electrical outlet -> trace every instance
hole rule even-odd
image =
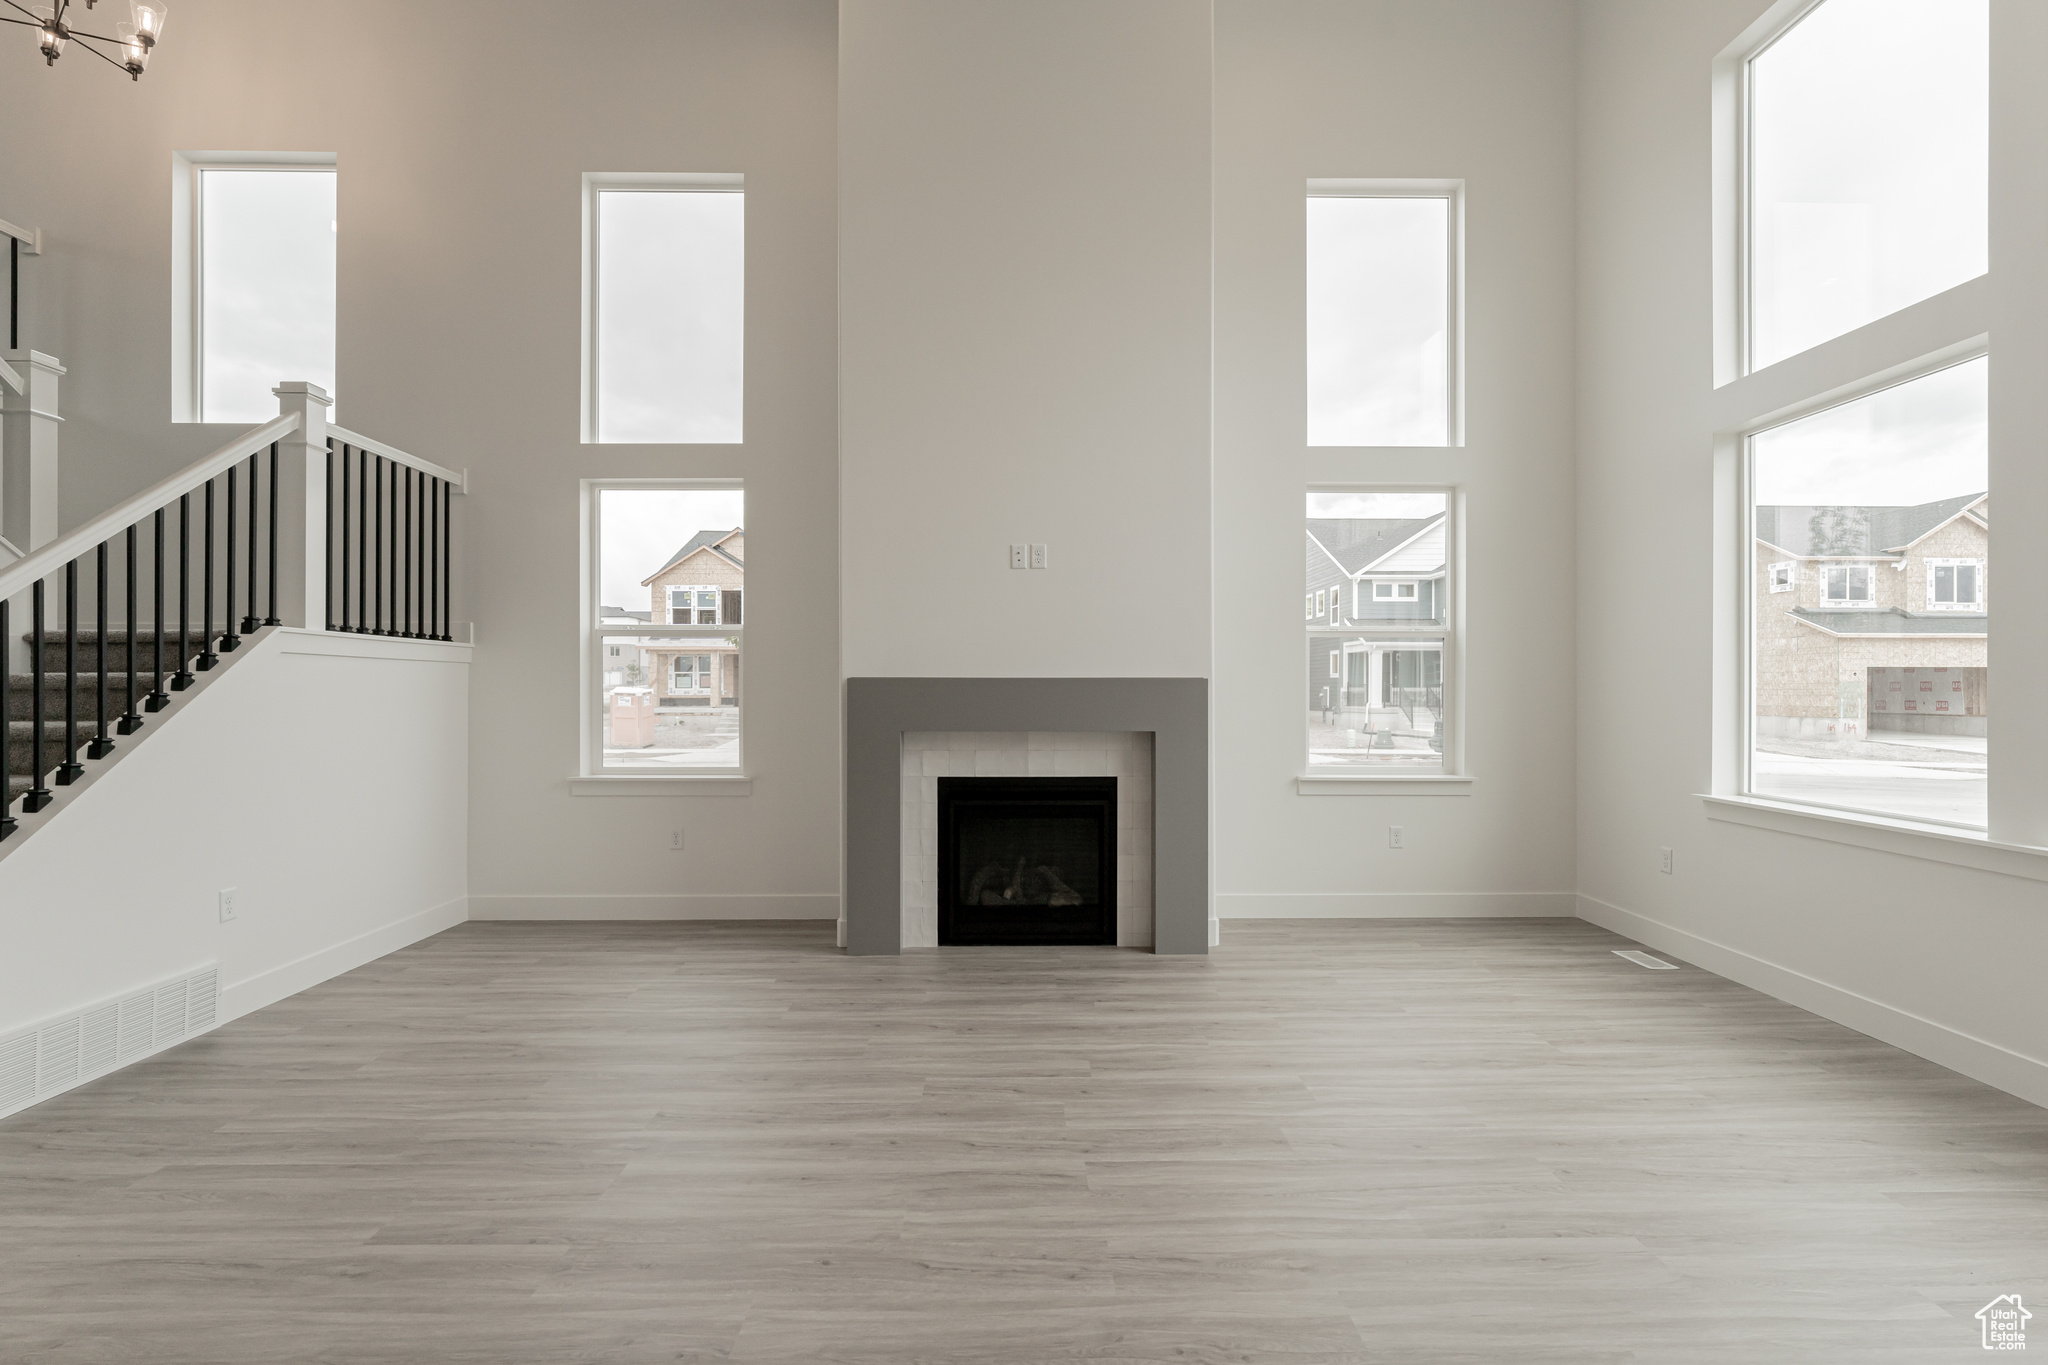
[[[671,833],[669,846],[670,851],[684,851],[685,846],[684,833],[682,829],[673,829]]]
[[[1673,872],[1673,850],[1668,847],[1660,847],[1658,851],[1659,869],[1661,873],[1669,875]]]
[[[236,901],[237,895],[237,888],[226,888],[219,891],[218,902],[219,921],[223,923],[235,921],[238,917]]]
[[[1014,542],[1010,547],[1010,568],[1017,570],[1027,569],[1028,565],[1028,545]]]
[[[1047,544],[1031,544],[1030,549],[1030,568],[1035,569],[1044,569],[1048,567],[1048,555]]]
[[[1396,850],[1405,849],[1405,836],[1403,826],[1388,826],[1388,848]]]

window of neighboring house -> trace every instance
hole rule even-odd
[[[1828,611],[1830,607],[1874,608],[1880,586],[1907,580],[1883,555],[1931,536],[1983,535],[1988,477],[1987,409],[1989,360],[1981,355],[1751,434],[1747,441],[1754,541],[1818,560],[1822,610],[1803,608],[1795,594],[1776,596],[1775,563],[1751,601],[1748,793],[1768,798],[1975,828],[1987,821],[1988,627],[1983,621],[1930,623],[1920,615],[1889,610],[1866,617]],[[1969,609],[1982,599],[1982,560],[1930,559],[1928,595],[1944,610]],[[1885,604],[1914,605],[1906,590],[1885,586]]]
[[[1828,565],[1823,568],[1824,597],[1831,604],[1869,604],[1873,599],[1871,590],[1872,568],[1868,565]]]
[[[1456,412],[1460,184],[1429,181],[1427,188],[1396,182],[1310,181],[1306,205],[1307,443],[1312,446],[1442,446],[1458,444]]]
[[[1791,592],[1796,589],[1795,573],[1796,567],[1795,562],[1778,562],[1767,565],[1767,574],[1768,590],[1773,593]]]
[[[743,588],[661,582],[709,546],[724,546],[734,575],[744,571],[744,494],[737,481],[587,481],[589,568],[589,635],[584,772],[684,776],[742,771],[744,644],[737,603]],[[601,601],[648,613],[651,625],[603,624]],[[647,650],[645,666],[607,672],[604,661]],[[621,675],[644,681],[638,688],[618,682]]]
[[[1989,0],[1822,0],[1747,62],[1748,104],[1748,365],[1760,369],[1987,271],[1989,178]]]
[[[1448,490],[1312,489],[1307,496],[1307,531],[1312,555],[1325,555],[1348,574],[1387,569],[1403,577],[1373,582],[1369,600],[1350,623],[1322,622],[1309,632],[1310,689],[1307,723],[1308,771],[1318,773],[1457,772],[1455,669],[1445,667],[1456,646],[1455,625],[1448,611],[1451,593],[1437,591],[1431,611],[1418,585],[1432,579],[1447,581],[1453,559],[1452,501]]]
[[[1319,590],[1314,593],[1314,615],[1319,618],[1325,613],[1326,607],[1325,591]]]
[[[608,443],[736,443],[742,441],[744,396],[744,192],[740,176],[585,176],[585,441]]]
[[[1979,559],[1934,558],[1926,561],[1928,592],[1927,609],[1937,611],[1973,611],[1981,609],[1984,571],[1984,562]]]
[[[274,388],[285,381],[309,381],[334,395],[336,362],[337,175],[332,155],[251,160],[176,158],[174,189],[174,420],[244,424],[265,422],[279,415]]]

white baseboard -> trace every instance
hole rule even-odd
[[[2040,1106],[2048,1108],[2048,1063],[1911,1013],[1584,894],[1578,895],[1578,917],[1712,972]]]
[[[1217,893],[1217,914],[1220,919],[1551,917],[1574,917],[1578,912],[1575,894],[1567,892],[1497,892],[1387,893],[1351,892],[1343,893]]]
[[[222,988],[220,1017],[222,1022],[246,1015],[464,922],[469,918],[467,898],[458,896],[441,904]]]
[[[671,895],[599,894],[577,895],[507,894],[474,894],[470,896],[468,917],[473,920],[553,920],[576,921],[647,920],[835,920],[840,913],[837,894],[815,894],[683,894]]]

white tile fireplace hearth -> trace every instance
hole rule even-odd
[[[903,733],[901,817],[901,945],[906,949],[938,946],[938,778],[946,776],[997,777],[1114,777],[1117,781],[1117,946],[1149,948],[1154,945],[1153,736],[1149,732],[913,732]]]

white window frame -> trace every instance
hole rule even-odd
[[[1326,590],[1316,590],[1314,596],[1315,600],[1313,616],[1318,620],[1326,614]]]
[[[1987,600],[1986,585],[1986,559],[1979,557],[1932,557],[1922,561],[1925,572],[1926,611],[1935,611],[1979,613],[1983,611]],[[1968,602],[1939,602],[1935,596],[1937,568],[1974,567],[1975,596]]]
[[[1464,316],[1465,232],[1465,181],[1461,179],[1387,179],[1309,178],[1306,185],[1306,198],[1440,198],[1448,201],[1447,223],[1446,378],[1446,415],[1445,440],[1442,446],[1415,447],[1433,450],[1465,446],[1465,320]],[[1306,354],[1304,337],[1302,396],[1306,403]],[[1407,447],[1315,447],[1319,449],[1398,449]],[[1307,275],[1305,253],[1301,273],[1305,291]]]
[[[752,792],[746,764],[746,691],[751,670],[745,666],[744,624],[705,626],[603,624],[599,599],[601,586],[602,492],[616,490],[698,491],[746,490],[741,479],[617,479],[581,480],[582,576],[579,593],[582,660],[578,704],[579,765],[570,783],[576,795],[657,795],[689,790],[741,795]],[[736,649],[712,649],[714,660],[720,652],[735,652],[740,659],[737,688],[739,736],[732,767],[691,769],[686,772],[648,774],[645,769],[604,767],[604,716],[600,703],[604,697],[605,643],[614,638],[651,642],[701,640],[708,642],[738,641]],[[713,662],[713,686],[707,694],[717,706],[720,663]]]
[[[1768,592],[1772,594],[1797,591],[1797,561],[1778,561],[1767,565],[1767,582]],[[1778,581],[1781,570],[1783,574],[1783,582]]]
[[[600,444],[598,433],[598,290],[599,270],[598,225],[600,194],[603,190],[745,194],[745,177],[738,173],[633,173],[585,172],[582,177],[581,428],[582,444]],[[650,444],[638,442],[615,442],[603,444]]]
[[[171,420],[175,423],[200,423],[203,412],[203,289],[202,172],[209,170],[327,171],[338,175],[338,155],[332,152],[273,152],[181,151],[172,153],[172,274]],[[337,220],[341,208],[337,193]]]
[[[1754,438],[1769,431],[1989,355],[1988,335],[1981,334],[1883,371],[1859,383],[1834,388],[1804,403],[1778,407],[1740,428],[1716,435],[1716,487],[1734,495],[1732,510],[1724,500],[1717,505],[1717,526],[1734,530],[1733,573],[1719,576],[1733,591],[1717,598],[1717,614],[1727,635],[1716,635],[1715,654],[1733,667],[1717,667],[1717,679],[1733,679],[1733,687],[1716,682],[1712,790],[1705,795],[1711,817],[1746,824],[1761,823],[1838,842],[1861,842],[1840,832],[1844,826],[1874,826],[1891,831],[1933,831],[1936,838],[1986,837],[1981,827],[1931,820],[1909,820],[1887,811],[1792,801],[1780,795],[1757,795],[1754,784],[1757,623],[1762,607],[1757,597]],[[1879,572],[1888,566],[1881,560],[1817,560],[1819,606],[1858,611],[1874,607]],[[1827,568],[1860,566],[1868,568],[1871,599],[1841,600],[1827,598]],[[1956,860],[1919,843],[1900,850],[1947,861]],[[1863,335],[1860,329],[1814,348],[1819,352]],[[1778,813],[1815,811],[1814,818]]]
[[[1365,493],[1439,493],[1445,496],[1445,563],[1440,617],[1427,621],[1370,622],[1362,614],[1349,625],[1312,626],[1307,634],[1343,642],[1332,656],[1353,654],[1374,641],[1393,643],[1440,637],[1445,739],[1439,769],[1417,772],[1376,772],[1364,768],[1335,771],[1313,769],[1308,762],[1308,716],[1304,714],[1297,790],[1301,795],[1376,794],[1405,791],[1467,796],[1473,782],[1466,766],[1465,729],[1464,519],[1465,498],[1462,486],[1445,484],[1311,483],[1307,492]],[[1309,674],[1306,649],[1300,665]],[[1341,671],[1335,675],[1343,683],[1349,675]]]
[[[1404,602],[1419,603],[1419,580],[1383,580],[1375,579],[1372,584],[1373,588],[1372,601],[1399,604]],[[1379,590],[1382,587],[1396,590],[1382,597]],[[1408,593],[1404,596],[1397,591],[1401,588],[1408,588]]]

